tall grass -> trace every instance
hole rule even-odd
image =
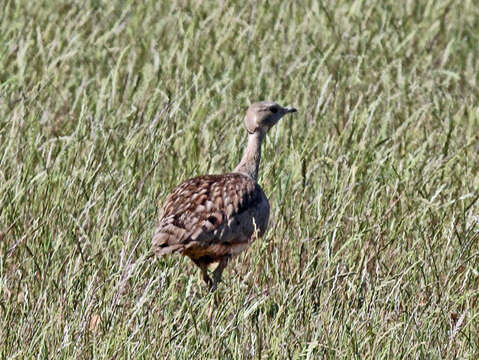
[[[237,2],[233,1],[5,1],[0,12],[0,350],[3,359],[46,358],[312,359],[317,358],[477,358],[479,354],[479,158],[479,51],[479,5],[473,0]],[[238,162],[246,138],[242,122],[244,109],[251,102],[268,98],[300,109],[297,116],[284,119],[267,137],[259,181],[270,198],[272,210],[269,232],[225,270],[224,281],[213,295],[206,291],[196,268],[186,259],[174,256],[160,260],[150,257],[150,241],[157,214],[157,203],[180,181],[199,174],[228,172]]]

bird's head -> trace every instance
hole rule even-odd
[[[265,133],[272,127],[285,115],[289,113],[293,113],[297,111],[294,107],[283,107],[273,102],[267,101],[263,101],[252,104],[248,109],[245,118],[245,126],[248,132],[252,134],[259,131]]]

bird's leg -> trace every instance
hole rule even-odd
[[[193,260],[196,265],[201,269],[203,279],[207,285],[211,288],[213,283],[213,282],[209,276],[207,271],[208,265],[207,263],[197,260]]]
[[[217,267],[213,272],[213,280],[211,285],[210,286],[210,290],[213,291],[217,288],[217,284],[222,281],[221,280],[222,273],[226,266],[227,266],[229,259],[229,257],[222,257]]]

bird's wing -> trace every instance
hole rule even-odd
[[[206,175],[187,180],[175,188],[165,199],[152,243],[153,249],[156,254],[161,256],[173,252],[182,252],[190,246],[208,247],[213,243],[222,241],[221,232],[243,213],[258,204],[265,199],[264,193],[254,180],[247,176],[239,173],[231,173],[223,175]]]

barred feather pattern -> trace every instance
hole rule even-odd
[[[177,252],[189,257],[194,261],[198,259],[207,263],[218,261],[223,257],[230,257],[239,253],[247,248],[256,235],[262,236],[267,228],[270,209],[269,202],[260,186],[250,176],[240,173],[231,173],[222,175],[205,175],[190,179],[177,186],[165,199],[152,243],[154,252],[159,256]]]

